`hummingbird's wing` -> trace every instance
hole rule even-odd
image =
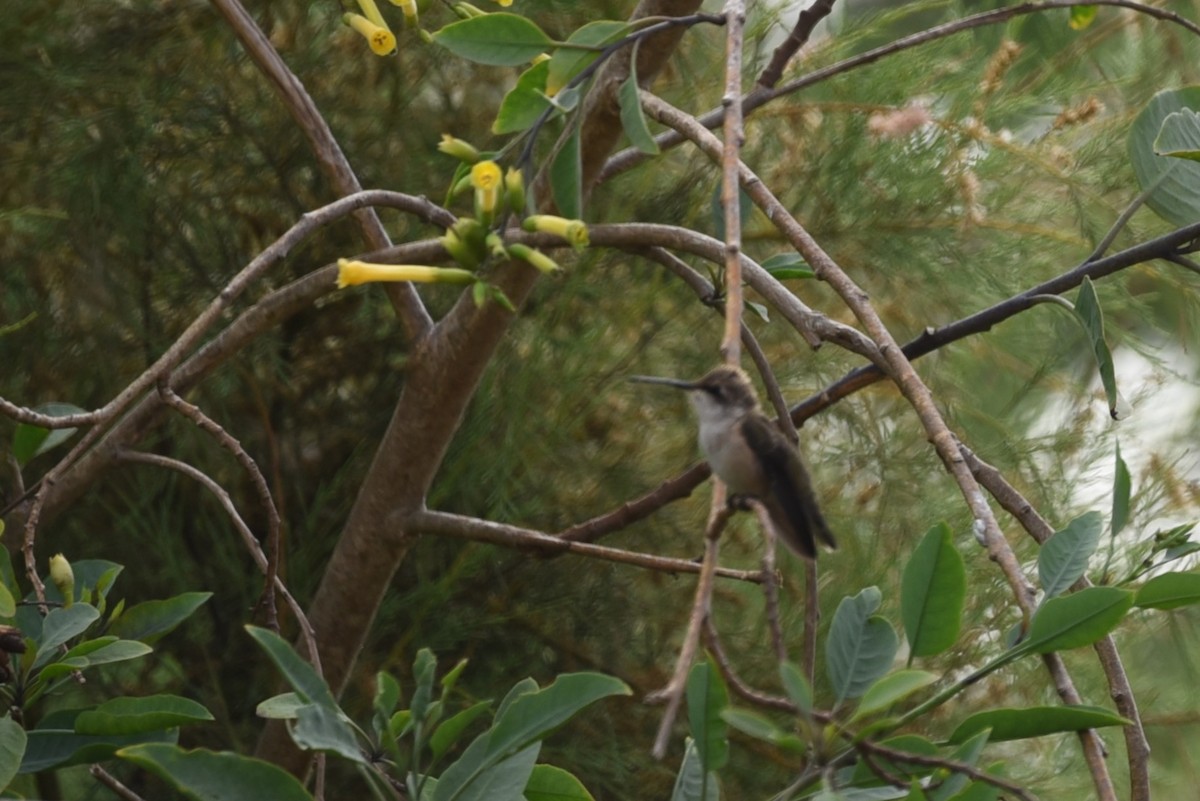
[[[819,508],[810,477],[799,453],[779,430],[761,414],[746,415],[742,422],[743,433],[752,451],[761,457],[769,486],[765,497],[761,498],[785,543],[798,553],[811,559],[816,557],[816,540],[820,541],[832,549],[836,549],[836,543]]]

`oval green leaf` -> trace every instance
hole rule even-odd
[[[1106,395],[1111,417],[1115,420],[1128,416],[1121,407],[1125,405],[1118,395],[1115,379],[1115,372],[1111,352],[1105,340],[1103,314],[1096,295],[1094,285],[1089,277],[1084,277],[1073,311],[1088,337]]]
[[[912,657],[932,656],[943,652],[953,645],[959,634],[966,587],[965,569],[962,557],[954,546],[950,528],[943,522],[932,527],[923,538],[906,565],[901,587],[901,616]]]
[[[75,720],[75,731],[80,734],[101,735],[124,735],[155,731],[215,719],[203,705],[189,699],[172,695],[162,694],[145,697],[118,697],[105,702],[93,709],[81,712]]]
[[[949,741],[954,744],[962,743],[984,730],[991,729],[989,740],[993,742],[1032,738],[1056,733],[1132,724],[1128,719],[1100,707],[1068,705],[1024,708],[1005,708],[988,710],[970,716],[956,728]]]
[[[688,677],[686,692],[690,730],[703,766],[707,771],[719,771],[728,761],[728,743],[726,726],[720,714],[729,704],[728,690],[715,664],[711,658],[694,665]]]
[[[920,670],[900,670],[881,678],[866,691],[852,719],[857,720],[876,712],[885,711],[900,700],[937,681],[939,676],[929,672]]]
[[[552,105],[544,93],[549,70],[548,62],[542,61],[525,70],[519,77],[515,85],[503,98],[492,126],[493,133],[499,134],[512,133],[528,129]]]
[[[1138,607],[1151,609],[1170,610],[1200,602],[1200,574],[1183,572],[1171,572],[1154,577],[1138,590],[1134,603]]]
[[[156,775],[172,787],[194,801],[260,801],[268,798],[274,801],[311,801],[311,797],[297,779],[279,767],[264,761],[231,753],[210,751],[205,749],[186,751],[174,745],[160,744],[143,744],[124,748],[117,752],[118,756]]]
[[[552,47],[554,43],[535,23],[525,17],[507,13],[491,13],[451,23],[433,34],[433,40],[456,55],[474,62],[494,66],[516,66],[526,63]]]
[[[878,608],[881,597],[878,588],[868,587],[855,596],[844,598],[837,608],[827,637],[826,654],[826,667],[838,704],[847,699],[858,697],[890,668],[898,647],[898,638],[890,623],[872,613]]]
[[[1069,595],[1051,599],[1043,604],[1033,617],[1027,639],[1017,648],[1036,653],[1046,653],[1089,645],[1109,633],[1120,621],[1133,603],[1133,592],[1113,587],[1091,587]]]
[[[523,793],[525,801],[594,801],[594,797],[590,794],[579,779],[566,770],[551,765],[537,764],[533,769]]]
[[[152,643],[169,633],[189,617],[212,596],[212,592],[186,592],[168,599],[142,602],[128,609],[110,626],[109,631],[124,639]]]
[[[11,715],[5,715],[0,721],[0,790],[5,789],[16,775],[20,767],[27,743],[27,736],[23,727],[12,719]]]
[[[1188,108],[1168,115],[1164,120],[1158,136],[1153,145],[1155,153],[1161,155],[1200,161],[1200,115]]]
[[[1055,597],[1073,585],[1085,572],[1090,558],[1099,543],[1103,528],[1103,518],[1099,512],[1091,511],[1072,519],[1065,528],[1053,534],[1042,546],[1038,556],[1038,569],[1040,582],[1047,598]]]
[[[1164,219],[1178,226],[1188,225],[1200,218],[1200,163],[1155,154],[1154,144],[1167,117],[1185,109],[1200,110],[1200,87],[1188,87],[1183,89],[1167,90],[1155,95],[1135,120],[1130,130],[1128,145],[1130,160],[1141,191],[1152,190],[1147,199],[1147,205]]]

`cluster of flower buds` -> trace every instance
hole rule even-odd
[[[451,189],[451,197],[472,189],[474,204],[474,217],[464,216],[447,228],[440,241],[447,253],[458,264],[457,268],[443,268],[415,265],[390,265],[343,259],[338,260],[338,287],[378,281],[475,284],[474,297],[479,304],[491,297],[511,308],[501,292],[477,276],[484,263],[518,259],[547,274],[561,269],[552,258],[536,248],[523,243],[506,241],[501,224],[509,214],[522,217],[522,228],[528,232],[549,234],[565,241],[579,251],[589,245],[588,229],[584,221],[551,215],[537,214],[526,216],[526,197],[524,175],[520,169],[511,166],[505,173],[500,165],[467,141],[445,134],[437,146],[439,151],[458,159],[462,163],[458,179]]]

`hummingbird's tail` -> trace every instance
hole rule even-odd
[[[832,550],[837,548],[836,542],[822,514],[809,484],[805,482],[793,491],[781,486],[773,487],[767,496],[761,499],[779,538],[794,552],[809,559],[815,559],[817,555],[816,544],[820,542]]]

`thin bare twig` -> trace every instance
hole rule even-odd
[[[1018,784],[978,769],[968,763],[957,760],[939,757],[927,756],[891,748],[868,740],[861,740],[854,744],[859,751],[882,756],[896,762],[903,762],[938,768],[942,768],[965,775],[974,780],[983,782],[999,788],[1025,801],[1037,801],[1037,797]]]
[[[541,532],[486,520],[437,511],[423,510],[413,514],[408,525],[413,532],[453,537],[494,544],[516,549],[533,550],[551,554],[570,553],[667,573],[703,573],[703,566],[694,561],[661,556],[567,540]],[[760,584],[763,579],[760,572],[714,567],[713,572],[719,577]]]
[[[205,487],[216,497],[230,519],[260,571],[266,573],[268,561],[253,533],[238,512],[226,490],[209,476],[193,466],[179,460],[156,454],[127,450],[121,450],[118,457],[121,461],[146,464],[164,468],[183,474]],[[280,578],[275,576],[275,587],[297,618],[309,655],[309,660],[318,674],[322,673],[315,632],[302,608]]]
[[[706,645],[726,682],[733,693],[744,700],[757,706],[793,714],[798,712],[797,707],[786,697],[772,695],[756,689],[745,683],[736,673],[724,649],[712,618],[708,616],[704,622],[704,636]]]
[[[741,265],[741,210],[738,168],[744,137],[741,112],[741,79],[745,10],[745,3],[738,0],[726,0],[724,13],[726,29],[725,85],[722,101],[724,112],[724,137],[720,164],[722,173],[721,196],[724,224],[724,240],[725,326],[720,348],[725,363],[736,366],[740,363],[739,336],[742,323],[743,303]]]
[[[801,11],[793,28],[788,37],[776,48],[768,65],[761,74],[757,82],[761,86],[768,88],[775,87],[787,65],[809,39],[818,22],[830,14],[836,0],[817,0]]]
[[[713,512],[710,516],[705,533],[705,551],[688,624],[672,676],[667,686],[647,696],[647,703],[660,703],[665,701],[667,705],[652,750],[652,755],[657,759],[664,759],[671,731],[686,689],[687,677],[697,652],[704,619],[711,614],[711,600],[719,548],[719,539],[725,525],[732,512],[725,503],[725,487],[719,481],[714,490]]]
[[[266,553],[267,563],[264,573],[264,586],[259,606],[265,609],[268,627],[279,634],[279,627],[275,599],[275,585],[278,574],[280,527],[280,517],[265,477],[252,457],[247,453],[238,440],[196,406],[186,401],[172,390],[163,379],[158,386],[159,394],[167,405],[214,437],[220,446],[231,453],[250,477],[267,517]]]
[[[109,773],[100,764],[93,764],[89,766],[89,772],[92,777],[107,787],[124,801],[146,801],[142,797],[129,788]]]

